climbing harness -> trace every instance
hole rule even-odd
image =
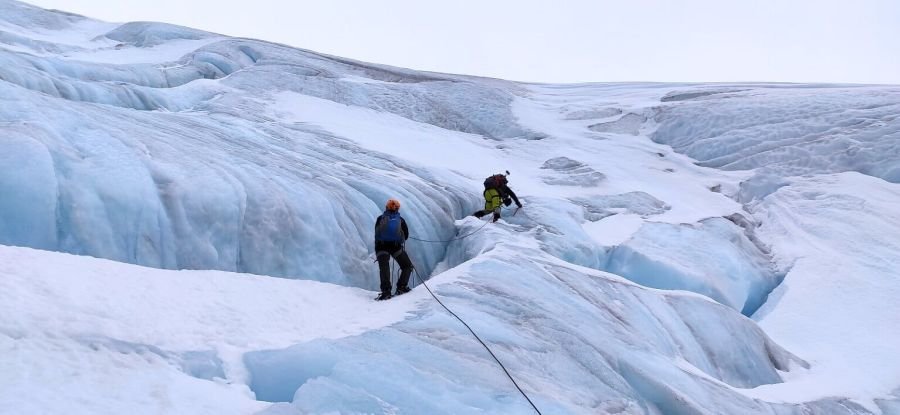
[[[427,285],[418,273],[417,268],[413,265],[413,270],[415,271],[416,277],[434,299],[449,313],[463,324],[469,331],[481,344],[498,364],[517,389],[528,402],[538,415],[542,415],[541,411],[539,410],[526,393],[519,385],[507,369],[490,348],[466,322],[444,304]]]

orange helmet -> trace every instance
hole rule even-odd
[[[398,211],[400,208],[400,202],[396,199],[391,198],[386,202],[385,209],[391,211]]]

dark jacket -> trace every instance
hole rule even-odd
[[[381,241],[375,240],[375,252],[385,251],[391,253],[395,252],[403,248],[403,242]],[[407,224],[405,220],[401,217],[401,229],[404,241],[408,240],[409,236],[409,232]],[[375,225],[375,232],[377,233],[378,220],[381,218],[381,214],[380,216],[376,218]]]
[[[500,192],[501,198],[506,199],[509,197],[511,197],[517,206],[521,206],[521,204],[515,193],[507,185],[503,185],[497,190]]]

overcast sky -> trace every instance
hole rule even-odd
[[[391,0],[245,1],[211,0],[29,0],[33,5],[64,10],[114,22],[145,20],[168,22],[230,35],[264,39],[349,58],[416,69],[479,75],[525,81],[560,82],[603,81],[769,81],[883,83],[900,84],[900,0],[562,0],[558,1],[518,0]]]

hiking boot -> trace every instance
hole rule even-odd
[[[397,296],[407,293],[411,291],[411,289],[407,287],[397,287],[396,291],[394,295]]]
[[[390,292],[382,292],[379,296],[374,299],[377,301],[381,301],[390,299],[392,296]]]

